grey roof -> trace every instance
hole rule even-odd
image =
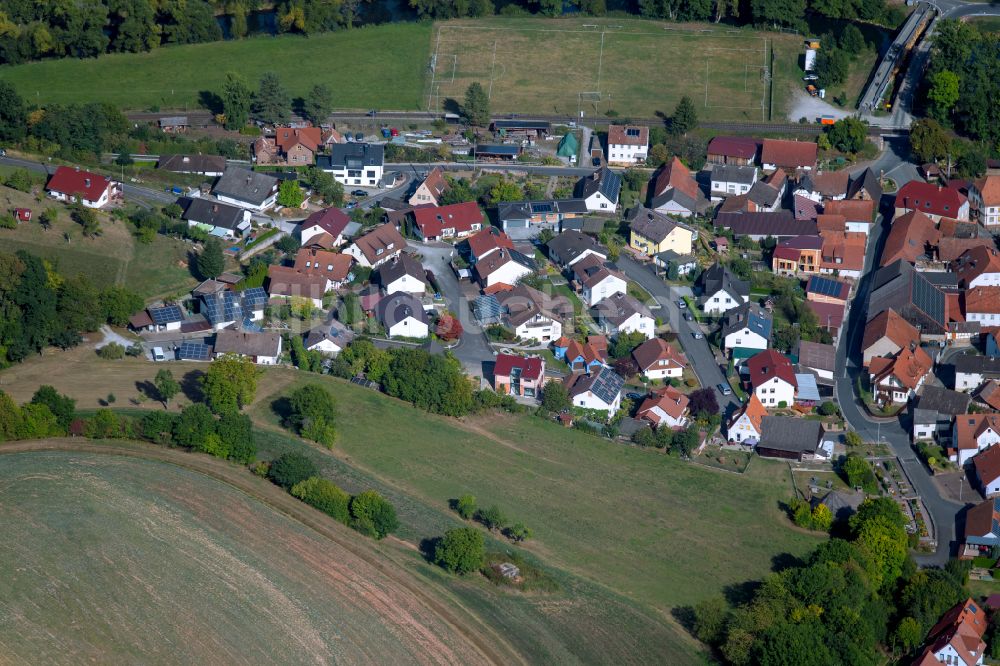
[[[521,149],[519,145],[513,144],[478,144],[473,149],[475,154],[514,156],[519,154]]]
[[[799,344],[798,362],[799,366],[806,368],[836,372],[836,349],[833,345],[825,344],[802,340]]]
[[[581,199],[565,199],[561,200],[546,200],[502,202],[498,205],[498,220],[502,222],[508,220],[524,220],[529,219],[535,215],[552,213],[561,214],[583,214],[587,212],[586,202]]]
[[[382,265],[378,270],[378,277],[379,283],[384,287],[401,278],[405,275],[408,275],[426,283],[426,272],[423,266],[417,259],[406,253],[400,253],[397,257],[387,263]]]
[[[751,331],[760,335],[770,342],[773,320],[771,315],[757,304],[746,302],[730,310],[726,314],[722,329],[722,336],[747,328]]]
[[[413,296],[404,292],[398,292],[380,299],[376,307],[378,319],[387,329],[410,316],[426,324],[428,320],[421,302]]]
[[[598,319],[612,323],[616,328],[637,313],[652,320],[652,314],[649,308],[628,294],[617,293],[596,303],[593,308]]]
[[[749,200],[758,205],[770,207],[775,203],[780,193],[778,189],[763,181],[757,181],[750,189],[747,194]]]
[[[913,425],[922,424],[936,424],[939,419],[939,412],[933,409],[923,409],[919,407],[911,408],[912,419]]]
[[[578,231],[566,231],[552,238],[547,244],[548,248],[556,253],[562,262],[568,264],[587,251],[592,250],[607,258],[608,250],[591,237]]]
[[[304,346],[308,349],[326,340],[331,340],[338,346],[343,348],[354,339],[354,332],[336,320],[330,320],[322,325],[312,329],[306,334]]]
[[[943,333],[946,325],[945,294],[928,280],[925,274],[915,270],[911,263],[901,260],[879,269],[874,274],[867,312],[868,320],[890,308],[895,310],[910,323],[925,333]]]
[[[169,126],[185,126],[189,124],[187,116],[171,116],[169,117],[163,117],[159,119],[158,123],[160,127]]]
[[[362,143],[335,143],[330,148],[330,154],[317,156],[317,165],[322,169],[362,169],[366,167],[378,167],[383,165],[384,155],[384,146],[378,144]]]
[[[574,383],[570,390],[570,395],[575,396],[590,391],[604,402],[610,404],[618,397],[624,384],[622,377],[609,367],[602,366],[591,374],[580,376]]]
[[[847,199],[853,199],[863,190],[867,191],[871,198],[876,204],[876,209],[882,195],[882,188],[879,182],[879,178],[869,167],[859,174],[852,176],[848,186],[847,195]]]
[[[957,290],[959,286],[959,279],[957,273],[946,271],[920,271],[922,277],[928,282],[942,289],[946,289]]]
[[[173,172],[209,173],[216,173],[223,172],[226,167],[226,158],[222,156],[195,154],[187,155],[183,154],[161,155],[158,160],[157,168]]]
[[[217,333],[214,346],[215,353],[234,353],[249,356],[277,356],[280,348],[280,333],[274,332],[247,332],[230,329],[223,329]]]
[[[968,354],[955,356],[953,363],[956,372],[975,374],[997,375],[1000,376],[1000,358],[990,357]]]
[[[752,185],[756,180],[757,170],[754,166],[731,165],[714,165],[711,171],[711,180],[725,182]]]
[[[622,184],[621,176],[604,166],[596,170],[592,175],[581,178],[577,183],[576,190],[579,197],[585,199],[597,192],[601,193],[611,202],[617,204]]]
[[[968,394],[931,385],[925,383],[917,393],[916,406],[918,410],[931,411],[941,414],[956,415],[967,413],[971,398]]]
[[[568,231],[573,230],[596,236],[600,234],[603,230],[606,218],[590,217],[575,217],[564,219],[560,224],[560,231]]]
[[[749,297],[750,291],[750,283],[736,278],[728,269],[718,262],[705,270],[701,277],[703,297],[709,297],[723,289],[735,297]]]
[[[531,129],[548,131],[550,127],[550,123],[546,121],[518,120],[494,120],[491,125],[496,129]]]
[[[676,262],[680,266],[696,263],[698,258],[692,254],[688,254],[682,255],[672,250],[666,250],[655,255],[655,258],[663,265],[667,265],[672,262]]]
[[[512,326],[518,326],[539,314],[556,321],[573,315],[573,304],[564,296],[549,296],[527,285],[520,283],[510,290],[496,294],[497,305],[501,308],[501,315]],[[491,307],[487,301],[484,306]]]
[[[782,210],[773,212],[737,212],[721,213],[716,216],[715,227],[730,228],[736,236],[769,236],[777,238],[818,234],[816,222],[812,220],[796,220],[792,211]]]
[[[685,225],[680,224],[671,218],[654,210],[645,207],[640,204],[627,211],[626,220],[632,230],[646,238],[658,243],[663,241],[676,227],[691,229]]]
[[[278,180],[272,176],[257,172],[253,172],[243,168],[229,167],[225,171],[216,184],[213,190],[215,194],[224,196],[256,205],[261,205],[269,198],[277,186]]]
[[[243,221],[243,209],[219,202],[215,202],[199,198],[194,199],[183,197],[177,201],[185,211],[181,214],[183,219],[235,231]]]
[[[766,448],[799,453],[815,453],[823,433],[821,425],[818,421],[771,415],[762,417],[761,438],[758,446]]]
[[[671,187],[661,195],[654,197],[650,200],[650,206],[655,209],[663,206],[668,203],[675,202],[683,209],[692,212],[698,212],[700,208],[704,208],[704,204],[682,192],[679,188]]]

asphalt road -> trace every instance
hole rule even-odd
[[[651,268],[643,265],[623,253],[616,263],[629,279],[633,280],[654,297],[661,307],[659,314],[678,335],[678,339],[691,366],[703,387],[714,387],[721,383],[728,383],[709,347],[706,339],[694,339],[693,332],[701,330],[696,323],[685,321],[677,304],[680,294],[653,273]],[[725,419],[741,407],[734,394],[725,396],[716,390],[721,412]]]

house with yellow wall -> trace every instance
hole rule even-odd
[[[678,222],[667,216],[637,204],[625,217],[630,229],[630,247],[651,256],[670,250],[681,256],[692,254],[695,232],[692,228]]]

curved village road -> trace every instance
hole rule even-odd
[[[405,590],[450,625],[481,653],[484,662],[498,664],[527,664],[523,657],[499,634],[471,611],[461,614],[426,591],[425,587],[434,584],[423,579],[415,581],[401,574],[399,568],[383,554],[379,553],[354,532],[317,510],[305,504],[266,480],[257,477],[232,463],[206,455],[165,448],[137,442],[100,444],[76,438],[7,442],[0,448],[0,455],[28,452],[56,451],[125,456],[172,464],[210,477],[227,484],[315,532],[365,561],[400,588]]]

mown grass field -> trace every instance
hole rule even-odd
[[[383,576],[371,562],[229,486],[204,475],[167,464],[99,454],[36,452],[4,455],[0,469],[0,527],[5,535],[4,556],[0,566],[4,587],[4,620],[0,625],[5,660],[26,663],[92,662],[97,663],[358,663],[376,660],[386,663],[470,663],[483,658],[460,633],[411,592]]]
[[[417,109],[429,58],[430,24],[400,23],[383,26],[308,36],[258,37],[244,40],[161,48],[148,53],[105,55],[95,59],[68,59],[37,62],[13,67],[0,67],[0,77],[14,84],[23,96],[34,102],[60,103],[106,101],[125,109],[146,109],[157,105],[165,109],[198,109],[200,91],[219,93],[228,71],[235,71],[245,76],[254,88],[262,72],[275,71],[292,96],[304,96],[315,84],[327,84],[334,93],[334,105],[339,108]]]

